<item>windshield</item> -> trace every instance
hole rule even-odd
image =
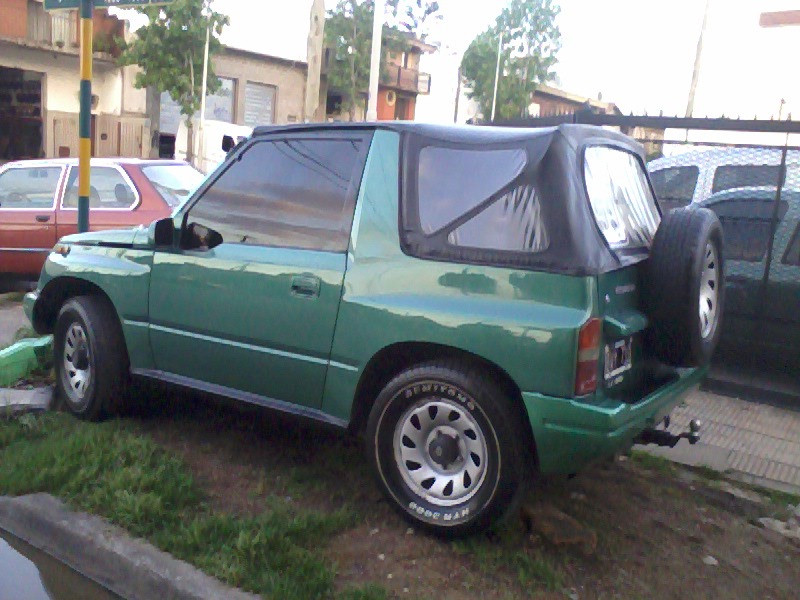
[[[596,222],[611,249],[637,248],[649,248],[660,222],[660,216],[644,170],[636,156],[630,152],[603,146],[586,148],[584,174],[588,196]]]
[[[205,176],[197,170],[187,164],[165,164],[163,165],[149,165],[142,168],[142,172],[150,181],[161,196],[172,209],[177,208],[185,201],[204,180]]]

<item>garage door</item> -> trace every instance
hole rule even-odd
[[[245,107],[244,124],[251,127],[266,124],[270,124],[274,122],[274,107],[276,88],[272,86],[257,83],[247,82],[245,88]]]

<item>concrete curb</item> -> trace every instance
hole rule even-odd
[[[217,580],[142,541],[131,538],[122,530],[95,516],[70,511],[61,501],[47,494],[34,494],[15,498],[0,496],[0,528],[62,562],[86,577],[128,600],[255,600],[257,596],[227,587]]]
[[[30,374],[34,370],[52,361],[52,336],[46,336],[41,338],[24,339],[0,351],[0,387],[8,386]]]
[[[49,410],[52,405],[54,399],[55,391],[53,386],[48,386],[25,390],[0,388],[0,420],[13,417],[19,414],[29,412],[43,412]]]

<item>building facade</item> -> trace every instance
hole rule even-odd
[[[41,0],[0,0],[0,161],[28,158],[78,156],[79,73],[78,44],[79,20],[76,11],[45,12]],[[95,48],[92,99],[92,151],[95,156],[146,156],[150,146],[150,121],[148,117],[146,91],[133,88],[136,67],[121,68],[116,65],[114,38],[125,36],[125,23],[99,10],[95,12],[94,39]]]
[[[400,35],[403,47],[400,51],[387,53],[386,62],[382,66],[379,82],[377,108],[377,117],[379,121],[396,120],[415,120],[417,96],[431,94],[431,75],[420,71],[420,59],[423,54],[436,52],[437,48],[420,40],[409,34],[399,34],[393,32],[388,35]],[[349,120],[349,115],[341,110],[342,91],[327,87],[326,73],[334,59],[333,52],[330,48],[325,48],[322,70],[322,88],[326,96],[326,118],[331,121],[342,120]],[[356,107],[355,120],[364,120],[366,114],[367,90],[363,90]]]

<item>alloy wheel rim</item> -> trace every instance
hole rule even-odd
[[[710,241],[706,247],[701,278],[699,304],[699,310],[701,337],[705,339],[712,335],[716,326],[719,296],[719,267],[717,251],[714,245]]]
[[[456,402],[443,398],[424,400],[413,405],[401,416],[395,429],[394,439],[395,459],[402,478],[413,492],[431,503],[442,506],[450,506],[467,502],[480,488],[487,473],[488,451],[484,433],[472,415]]]
[[[63,366],[71,396],[80,402],[84,401],[88,387],[92,378],[92,360],[88,338],[82,325],[74,322],[67,331],[65,338],[63,354]]]

